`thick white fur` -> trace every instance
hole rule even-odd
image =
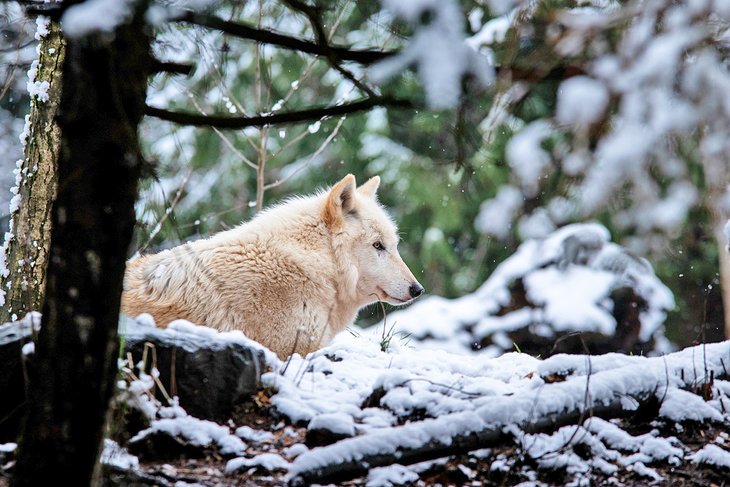
[[[129,261],[125,275],[122,309],[128,315],[150,313],[161,327],[178,318],[224,330],[240,329],[249,337],[267,346],[282,358],[294,352],[306,354],[327,344],[334,335],[352,323],[361,307],[380,300],[395,304],[402,304],[412,299],[409,289],[412,285],[420,286],[397,252],[398,237],[396,226],[374,196],[380,181],[377,176],[358,188],[352,175],[348,175],[328,191],[314,196],[295,198],[266,210],[250,221],[210,237]],[[374,242],[381,242],[386,250],[374,249]]]

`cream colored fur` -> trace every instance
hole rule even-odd
[[[249,337],[265,345],[282,358],[294,352],[306,354],[327,344],[333,336],[353,322],[359,309],[379,300],[398,305],[412,300],[411,286],[420,286],[399,255],[397,250],[398,238],[396,227],[375,196],[380,179],[376,176],[357,189],[353,175],[348,175],[327,192],[309,197],[293,199],[265,211],[250,221],[210,237],[129,261],[125,275],[122,309],[127,315],[150,313],[160,327],[180,318],[222,330],[241,330]],[[381,242],[385,250],[375,249],[376,242]]]

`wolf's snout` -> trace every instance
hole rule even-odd
[[[418,297],[424,293],[424,289],[418,282],[412,284],[409,288],[409,292],[412,298],[414,298]]]

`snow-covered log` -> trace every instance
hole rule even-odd
[[[627,356],[615,353],[597,356],[557,355],[542,361],[523,354],[510,354],[494,359],[476,357],[472,360],[442,352],[399,349],[391,353],[381,353],[359,339],[341,337],[341,342],[307,359],[307,372],[283,376],[264,376],[280,391],[271,399],[274,406],[293,421],[304,422],[339,411],[354,418],[358,436],[305,452],[292,463],[289,471],[291,483],[326,482],[356,477],[375,467],[394,464],[407,465],[488,447],[517,445],[531,455],[529,438],[544,432],[546,437],[571,435],[560,428],[591,429],[599,418],[625,418],[642,421],[654,420],[673,425],[685,422],[722,424],[728,417],[726,385],[730,360],[730,342],[702,345],[660,357]],[[294,370],[302,366],[295,361]]]
[[[500,425],[490,427],[471,413],[459,413],[443,420],[433,419],[407,425],[397,429],[343,441],[332,446],[314,450],[299,457],[289,471],[293,474],[290,485],[324,484],[343,481],[366,475],[371,469],[395,464],[408,465],[473,451],[478,449],[510,444],[516,439],[510,429]],[[609,419],[636,415],[636,410],[625,408],[625,400],[629,399],[640,405],[648,405],[658,396],[646,390],[634,396],[615,398],[606,404],[593,405],[590,409],[573,409],[560,414],[554,413],[520,426],[522,432],[528,434],[552,432],[565,425],[579,425],[592,416]],[[423,430],[433,430],[434,437],[420,446],[409,447],[403,443],[397,445],[395,450],[377,453],[383,446],[392,443],[394,435],[406,437],[410,442],[422,435]],[[443,436],[447,422],[460,426],[456,431],[450,431]]]

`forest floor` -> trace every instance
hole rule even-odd
[[[445,457],[435,461],[429,461],[410,467],[418,476],[417,480],[405,480],[400,484],[393,478],[380,482],[375,478],[363,477],[334,484],[343,486],[412,485],[435,486],[523,486],[608,485],[633,487],[637,486],[656,485],[721,487],[730,485],[730,469],[707,464],[671,465],[667,462],[656,462],[649,465],[660,478],[654,479],[627,467],[610,475],[595,471],[577,481],[563,470],[542,469],[512,443],[502,447]],[[166,460],[141,460],[136,474],[130,476],[130,471],[121,470],[115,474],[110,472],[108,485],[130,485],[130,481],[138,485],[180,486],[184,485],[262,487],[287,485],[287,473],[283,470],[268,470],[254,467],[244,471],[226,473],[227,458],[214,451],[206,451],[201,458],[180,457]],[[272,406],[261,407],[251,403],[242,408],[233,420],[235,424],[255,425],[258,430],[273,432],[273,436],[266,441],[258,444],[246,453],[252,455],[267,453],[280,455],[284,459],[292,446],[305,443],[307,428],[283,424],[279,415]],[[730,443],[730,425],[706,425],[695,424],[680,431],[664,431],[664,435],[673,436],[690,451],[697,451],[705,445],[725,439]],[[621,428],[637,436],[655,429],[649,422],[639,423],[619,422]],[[494,468],[495,458],[502,465],[508,468]],[[7,486],[0,477],[0,487]],[[587,459],[591,452],[583,452]]]
[[[147,421],[127,422],[127,429],[106,440],[102,461],[105,466],[105,485],[220,486],[342,485],[346,486],[437,485],[497,486],[638,485],[721,486],[730,485],[730,341],[697,346],[660,356],[644,357],[613,353],[602,355],[556,355],[542,359],[514,352],[495,357],[414,348],[399,337],[385,342],[381,334],[340,334],[332,345],[307,356],[280,361],[268,351],[259,391],[237,407],[226,421],[216,422],[192,417],[175,402],[158,401],[142,373],[128,383],[127,392],[136,391],[136,401],[128,402],[128,410],[147,415]],[[201,341],[232,341],[231,335],[182,322],[159,333],[185,335]],[[12,447],[0,444],[0,487],[5,487],[12,472]]]
[[[342,335],[330,346],[304,358],[296,356],[287,363],[269,356],[270,370],[263,375],[261,390],[212,433],[213,423],[192,418],[177,406],[160,408],[157,420],[126,447],[108,446],[104,459],[110,469],[108,485],[145,485],[264,486],[325,484],[352,486],[429,485],[480,486],[647,485],[730,486],[730,384],[725,367],[730,363],[730,341],[695,347],[653,358],[613,354],[591,356],[559,354],[543,360],[518,352],[492,358],[416,349],[395,341],[384,351],[378,335]],[[481,443],[468,441],[485,432],[498,432]]]

